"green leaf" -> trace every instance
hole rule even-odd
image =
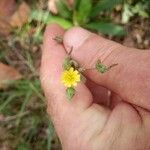
[[[105,22],[95,22],[88,24],[86,27],[89,29],[97,31],[107,35],[117,36],[121,36],[125,35],[125,31],[123,27],[122,26],[111,23]]]
[[[79,4],[79,2],[75,2],[78,3],[75,5],[78,5],[78,9],[77,7],[74,13],[74,19],[77,23],[78,22],[79,25],[82,25],[88,22],[89,20],[89,16],[91,12],[92,8],[92,0],[81,0]]]
[[[68,29],[72,27],[74,25],[69,21],[60,17],[55,16],[51,16],[49,19],[48,24],[51,23],[56,23],[63,27],[64,29]]]
[[[97,15],[102,11],[111,10],[112,9],[117,5],[122,3],[124,1],[122,0],[100,0],[92,10],[91,15],[93,17]]]
[[[56,23],[63,27],[64,29],[68,29],[72,27],[74,25],[69,21],[67,20],[57,16],[53,16],[49,13],[46,11],[39,11],[35,10],[34,12],[33,10],[30,16],[30,20],[29,18],[30,22],[33,20],[35,20],[41,22],[45,24]]]
[[[60,16],[67,19],[71,19],[72,14],[71,11],[71,9],[70,11],[68,5],[67,7],[67,2],[63,0],[60,0],[56,2],[56,6],[59,14]]]
[[[66,89],[66,95],[69,100],[71,100],[75,93],[75,89],[72,87],[70,87]]]

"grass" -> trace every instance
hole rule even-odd
[[[13,67],[17,69],[24,77],[20,80],[16,81],[8,82],[9,88],[0,91],[0,129],[5,130],[6,137],[0,136],[0,149],[7,146],[9,149],[24,150],[32,150],[34,146],[34,150],[53,150],[57,150],[61,149],[60,146],[59,141],[56,135],[52,124],[46,112],[46,101],[41,88],[39,79],[39,75],[38,71],[40,66],[41,48],[42,38],[42,31],[46,24],[40,23],[35,23],[30,21],[21,28],[14,29],[12,33],[7,38],[3,37],[0,40],[0,61]],[[31,30],[35,30],[33,37]]]

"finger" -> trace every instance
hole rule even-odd
[[[79,111],[83,110],[87,108],[91,105],[92,101],[92,96],[91,94],[85,85],[81,83],[76,87],[76,90],[75,95],[71,101],[68,101],[66,97],[65,88],[63,84],[61,83],[60,78],[62,71],[63,73],[62,64],[63,63],[65,56],[66,58],[66,53],[64,47],[60,44],[59,44],[54,40],[53,39],[54,37],[60,35],[60,36],[64,34],[64,30],[60,27],[57,25],[51,25],[46,28],[46,29],[44,37],[44,43],[42,55],[41,70],[41,82],[46,96],[48,100],[49,109],[52,116],[65,116],[66,113],[69,113],[71,115],[70,111]]]
[[[134,104],[145,108],[150,109],[150,101],[147,100],[150,96],[147,80],[145,80],[145,77],[150,79],[150,74],[148,69],[149,67],[149,63],[145,64],[146,59],[148,61],[150,55],[145,55],[146,52],[143,52],[138,50],[134,50],[123,46],[117,43],[103,38],[79,27],[74,27],[65,33],[64,38],[64,44],[66,48],[73,47],[74,49],[72,53],[72,57],[79,62],[82,67],[87,68],[94,68],[97,61],[99,59],[107,66],[118,63],[118,65],[112,68],[108,72],[101,74],[94,70],[86,71],[86,76],[96,83],[105,87],[116,93],[123,99],[129,102]]]

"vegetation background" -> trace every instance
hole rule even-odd
[[[150,0],[75,0],[73,5],[71,0],[17,0],[0,0],[0,150],[57,150],[61,149],[61,146],[49,117],[46,113],[46,102],[39,81],[39,72],[41,52],[43,32],[47,24],[54,22],[59,24],[66,29],[68,29],[73,26],[80,26],[97,33],[107,38],[112,39],[127,46],[134,47],[144,50],[150,48]]]

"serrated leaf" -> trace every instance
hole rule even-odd
[[[70,87],[66,89],[66,95],[69,100],[71,100],[73,97],[75,93],[75,89],[72,87]]]
[[[86,27],[89,29],[97,31],[107,35],[117,36],[121,36],[125,35],[125,31],[123,27],[122,26],[111,23],[105,22],[95,22],[88,24]]]
[[[91,16],[95,17],[94,16],[98,15],[98,13],[100,13],[102,11],[110,10],[116,6],[117,5],[122,3],[124,1],[122,0],[100,0],[97,4],[92,10],[91,15]]]
[[[56,2],[56,6],[59,14],[60,16],[67,19],[71,19],[72,14],[67,5],[67,1],[66,3],[64,0],[60,0]]]

